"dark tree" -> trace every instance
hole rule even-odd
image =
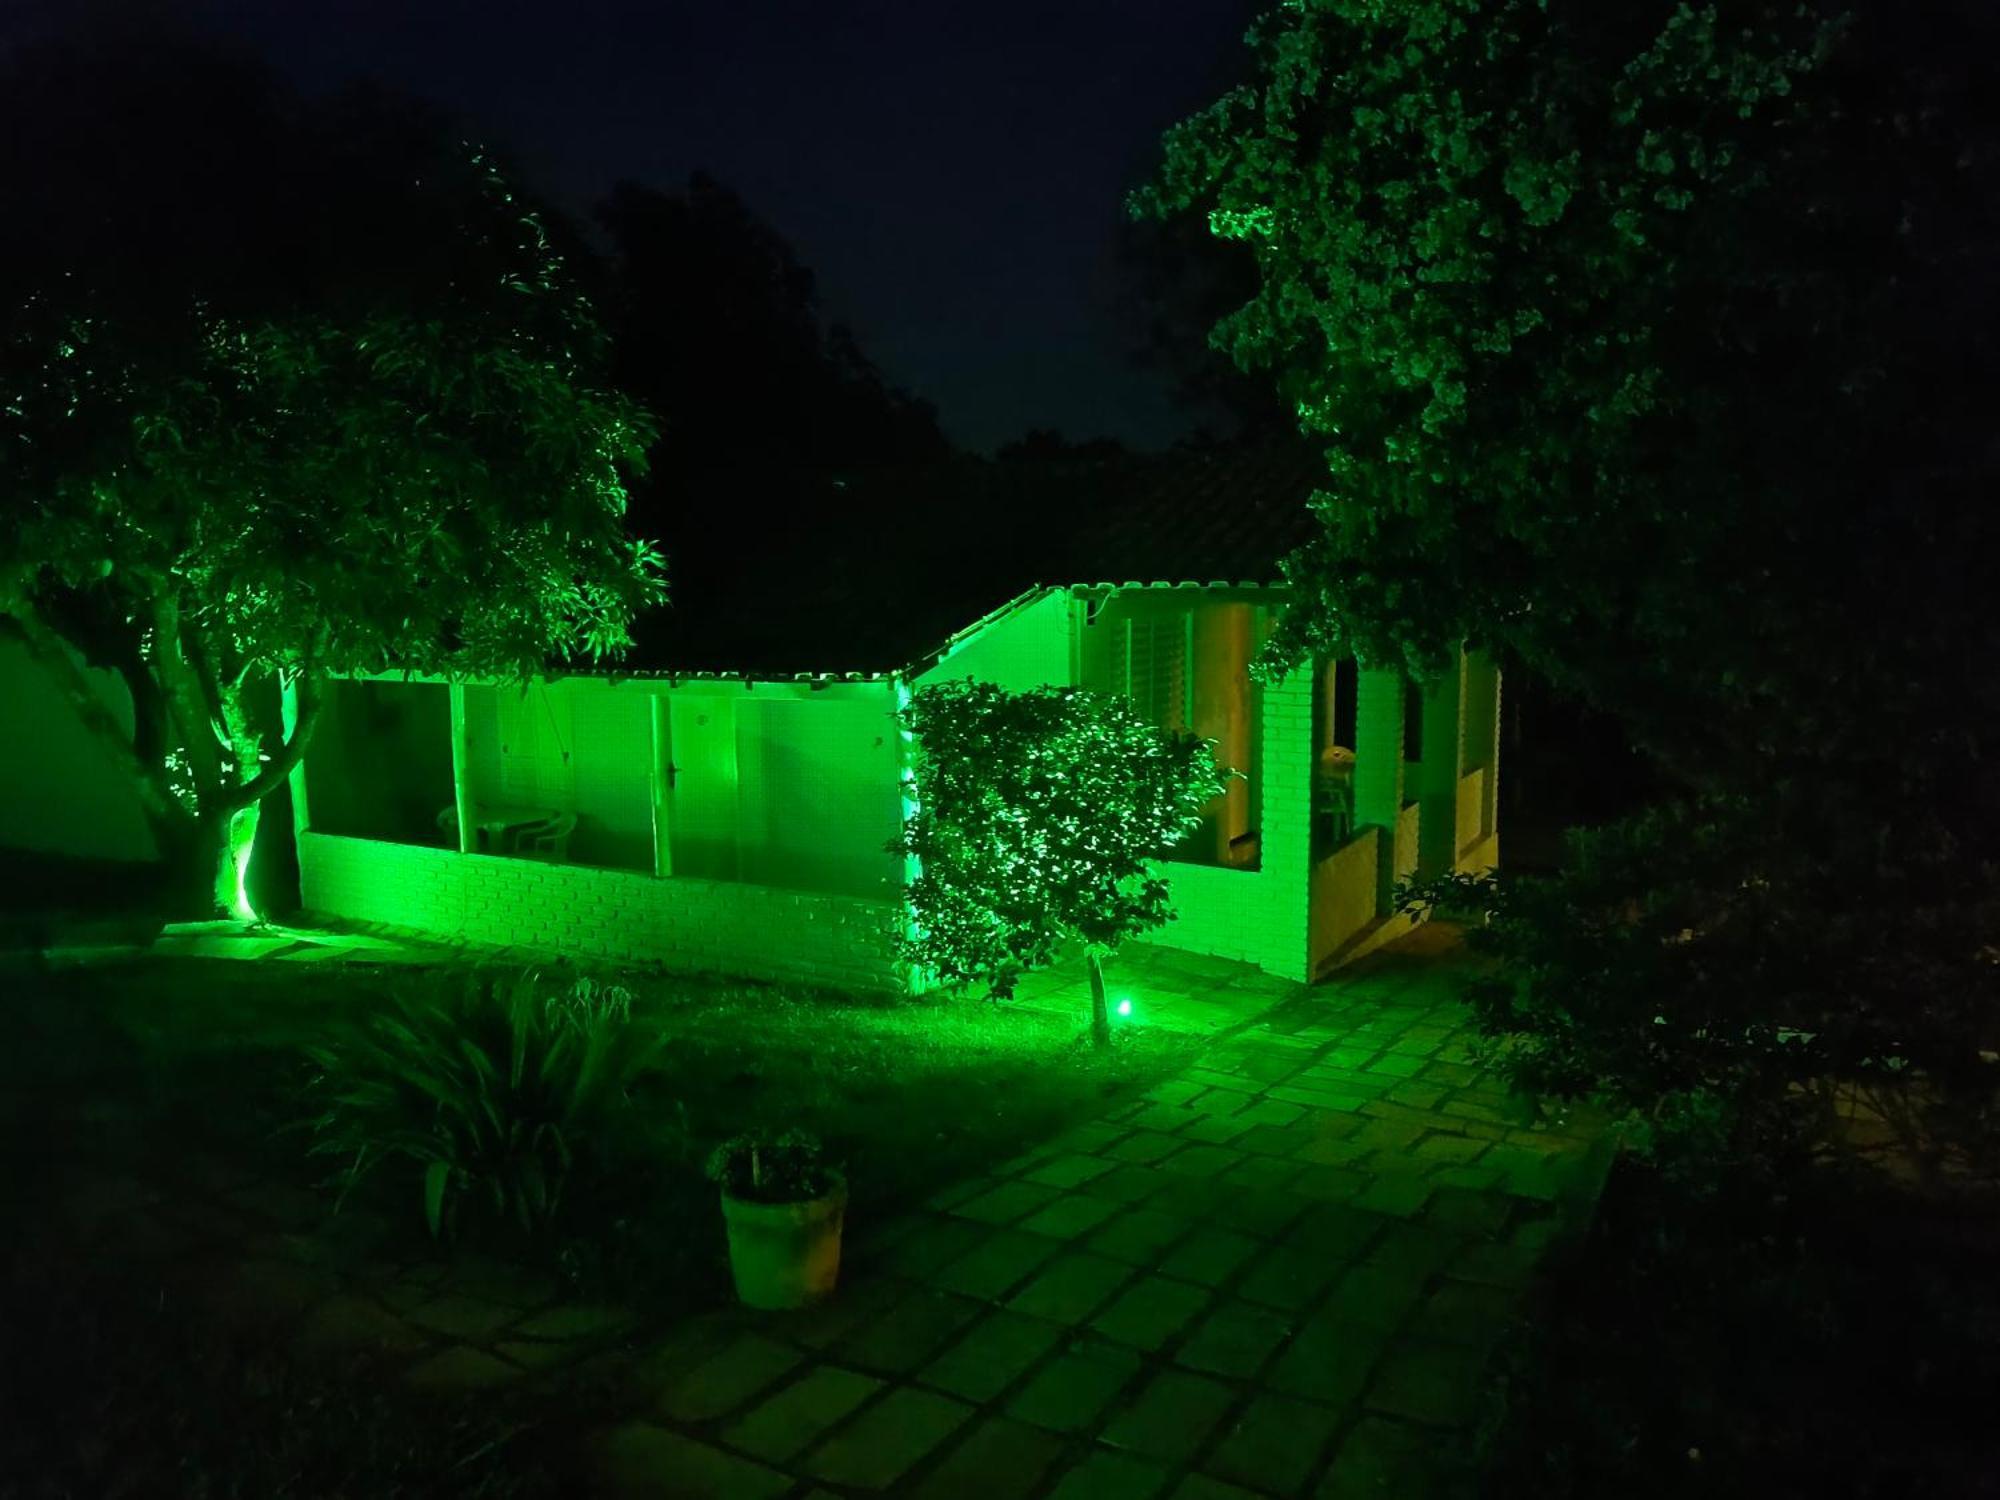
[[[1310,0],[1277,9],[1254,33],[1259,75],[1168,135],[1165,170],[1141,209],[1202,214],[1210,231],[1253,252],[1259,287],[1216,331],[1242,366],[1265,372],[1328,456],[1319,535],[1288,567],[1300,601],[1280,629],[1278,655],[1345,649],[1423,669],[1471,638],[1615,716],[1685,794],[1580,853],[1565,886],[1511,902],[1512,985],[1494,996],[1495,1024],[1532,1029],[1540,1081],[1572,1090],[1610,1081],[1643,1107],[1702,1094],[1783,1107],[1796,1081],[1910,1068],[1989,1097],[1976,1052],[1994,1025],[2000,727],[1993,437],[2000,144],[1993,127],[1996,25],[1989,10],[1956,3],[1583,3],[1579,0]]]

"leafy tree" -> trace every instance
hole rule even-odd
[[[1683,790],[1593,851],[1557,886],[1520,890],[1510,909],[1515,1004],[1492,1017],[1549,1039],[1566,1087],[1610,1080],[1647,1108],[1698,1087],[1768,1122],[1806,1077],[1899,1064],[1991,1094],[1968,1061],[1993,1023],[2000,682],[1990,670],[2000,621],[1982,595],[1996,553],[1993,449],[1995,249],[1994,17],[1972,5],[1764,0],[1596,5],[1569,0],[1293,0],[1252,31],[1259,76],[1169,133],[1163,172],[1135,201],[1144,213],[1193,212],[1255,254],[1259,288],[1213,335],[1243,366],[1268,373],[1328,457],[1319,535],[1287,567],[1299,601],[1277,633],[1275,656],[1336,649],[1425,668],[1469,638],[1614,716]]]
[[[981,979],[1006,994],[1022,972],[1048,964],[1071,941],[1083,943],[1090,979],[1093,1042],[1111,1044],[1101,961],[1124,941],[1168,921],[1167,881],[1150,865],[1199,827],[1201,811],[1227,784],[1205,741],[1160,731],[1121,698],[1063,686],[1016,692],[969,680],[919,688],[902,716],[919,747],[914,802],[898,850],[920,861],[910,894],[915,921],[905,954],[916,965],[951,981]]]
[[[532,213],[489,159],[461,145],[420,110],[379,95],[303,104],[253,68],[203,51],[53,48],[22,56],[0,84],[0,180],[10,232],[0,260],[0,476],[13,521],[0,541],[0,612],[124,759],[188,904],[237,910],[258,805],[304,752],[328,674],[369,671],[528,675],[560,656],[619,652],[634,608],[660,596],[658,555],[623,534],[624,478],[642,465],[651,427],[633,404],[599,384],[603,338]],[[116,669],[132,692],[137,732],[126,738],[86,685],[77,660]],[[280,680],[296,690],[296,722],[276,723]]]

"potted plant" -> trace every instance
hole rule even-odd
[[[747,1306],[770,1311],[806,1307],[830,1295],[838,1277],[841,1232],[848,1192],[843,1174],[825,1162],[819,1141],[808,1133],[795,1130],[775,1135],[755,1133],[737,1137],[717,1147],[708,1161],[708,1175],[719,1183],[734,1280],[739,1299]]]

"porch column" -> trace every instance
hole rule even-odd
[[[1446,873],[1454,867],[1458,852],[1457,789],[1462,760],[1462,726],[1466,687],[1462,653],[1456,653],[1448,671],[1423,687],[1422,755],[1417,774],[1420,805],[1418,871],[1423,877]]]
[[[454,681],[449,686],[451,750],[455,806],[460,853],[470,853],[477,847],[476,809],[469,781],[469,749],[464,684]]]
[[[650,699],[651,751],[649,766],[649,784],[655,876],[664,877],[672,875],[672,854],[669,822],[671,749],[669,704],[665,694],[656,692]]]
[[[1356,761],[1354,775],[1354,814],[1356,829],[1372,825],[1378,827],[1375,913],[1385,914],[1396,877],[1397,828],[1404,799],[1403,724],[1405,682],[1400,671],[1360,667],[1357,683]]]

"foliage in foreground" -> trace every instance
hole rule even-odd
[[[1572,832],[1566,866],[1554,877],[1453,876],[1404,888],[1405,907],[1443,904],[1482,913],[1469,942],[1501,962],[1470,982],[1467,993],[1485,1030],[1514,1038],[1502,1065],[1522,1091],[1565,1098],[1594,1095],[1638,1122],[1637,1143],[1719,1175],[1733,1163],[1759,1173],[1804,1160],[1834,1144],[1842,1105],[1858,1097],[1893,1130],[1901,1156],[1928,1176],[1962,1178],[2000,1172],[2000,1073],[1978,1050],[1994,1024],[1991,989],[1925,966],[1935,948],[1971,950],[2000,922],[2000,903],[1990,896],[1898,923],[1897,884],[1908,890],[1908,872],[1873,869],[1838,857],[1838,836],[1776,838],[1754,804],[1669,803],[1605,828]],[[1893,962],[1869,997],[1852,970]],[[1884,932],[1910,934],[1897,949]]]
[[[914,802],[896,850],[921,862],[910,892],[916,929],[904,946],[908,961],[949,981],[983,980],[1005,994],[1022,972],[1046,965],[1071,941],[1081,941],[1092,965],[1094,1037],[1108,1042],[1099,962],[1121,942],[1163,924],[1171,916],[1166,880],[1151,865],[1199,827],[1201,811],[1227,786],[1207,741],[1161,731],[1120,697],[1065,686],[1011,692],[989,683],[940,683],[917,691],[901,719],[918,744]]]
[[[490,1392],[454,1399],[422,1399],[361,1363],[308,1361],[290,1345],[291,1331],[217,1325],[183,1302],[143,1290],[127,1276],[93,1275],[69,1255],[24,1254],[7,1266],[7,1359],[0,1362],[0,1500],[130,1500],[169,1495],[186,1500],[348,1500],[411,1500],[431,1496],[476,1500],[526,1500],[574,1492],[551,1462],[552,1396],[539,1390],[529,1406]]]
[[[1628,1161],[1614,1175],[1591,1234],[1534,1319],[1499,1360],[1499,1400],[1488,1415],[1481,1494],[1500,1500],[1834,1495],[1864,1500],[1990,1496],[2000,1461],[1986,1395],[2000,1384],[2000,1304],[1990,1272],[1996,1247],[1992,1203],[1927,1199],[1870,1178],[1808,1173],[1775,1193],[1768,1179],[1739,1174],[1725,1193],[1694,1192],[1676,1171]]]
[[[1146,212],[1195,212],[1255,260],[1258,291],[1214,332],[1244,367],[1268,372],[1329,460],[1317,535],[1286,567],[1297,601],[1278,628],[1274,661],[1332,650],[1425,668],[1471,640],[1611,717],[1679,792],[1640,818],[1579,845],[1571,870],[1508,894],[1492,941],[1509,974],[1486,991],[1488,1024],[1527,1035],[1519,1066],[1542,1088],[1611,1090],[1652,1119],[1698,1130],[1719,1150],[1754,1156],[1799,1134],[1794,1083],[1921,1072],[1937,1148],[1973,1155],[1990,1145],[1994,1078],[1978,1054],[2000,1043],[2000,786],[1989,770],[2000,755],[2000,618],[1986,598],[2000,541],[1990,414],[2000,382],[1992,288],[2000,264],[1993,11],[1958,0],[1634,0],[1290,0],[1253,31],[1254,79],[1171,132]]]
[[[343,1197],[378,1167],[395,1162],[410,1169],[431,1235],[441,1236],[480,1212],[532,1236],[554,1226],[573,1176],[608,1164],[635,1136],[639,1120],[630,1089],[658,1060],[664,1038],[632,1023],[629,994],[585,978],[559,986],[532,970],[522,974],[477,973],[395,990],[363,1023],[359,1034],[311,1047],[312,1152],[336,1158]]]

